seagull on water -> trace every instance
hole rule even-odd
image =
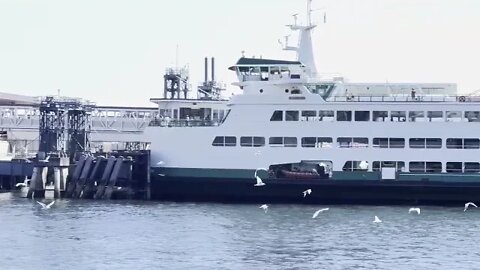
[[[421,211],[420,208],[410,208],[408,212],[409,212],[409,214],[413,212],[416,212],[419,216]]]
[[[311,194],[312,190],[310,189],[306,189],[308,190],[303,191],[303,195],[304,199],[307,195]]]
[[[266,204],[264,204],[259,207],[259,208],[264,210],[265,213],[267,213],[268,209],[268,205]]]
[[[329,210],[329,208],[323,208],[318,210],[313,214],[312,218],[314,218],[314,219],[321,213]]]
[[[479,207],[477,205],[472,202],[468,202],[467,204],[466,202],[464,209],[464,213],[470,206]]]
[[[254,186],[258,187],[259,186],[264,186],[266,185],[262,180],[257,174],[257,173],[259,170],[263,170],[268,171],[267,169],[263,168],[257,168],[255,171],[254,176],[256,179],[256,184]]]
[[[377,223],[381,223],[382,221],[377,217],[379,216],[375,216],[374,219],[374,221],[372,222]]]
[[[55,202],[56,201],[53,201],[47,205],[47,204],[37,201],[36,202],[42,206],[42,209],[50,209],[51,207]]]

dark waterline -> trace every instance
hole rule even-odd
[[[407,206],[333,206],[271,205],[267,214],[253,204],[170,203],[134,201],[85,201],[58,200],[50,210],[44,210],[35,202],[5,193],[0,195],[0,254],[1,269],[225,269],[415,269],[480,269],[480,252],[475,249],[480,240],[480,210],[474,209],[464,212],[462,204],[457,207],[421,207],[421,215],[409,214]],[[330,206],[330,211],[321,213],[317,219],[312,219],[312,215],[317,209]],[[373,219],[375,215],[382,219],[382,223],[374,224]]]

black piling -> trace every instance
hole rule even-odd
[[[87,158],[86,156],[82,155],[77,162],[76,162],[74,171],[71,178],[69,179],[65,193],[65,197],[70,199],[73,195],[74,189],[75,191],[76,184],[80,177],[83,170],[84,165]]]
[[[98,156],[95,161],[95,165],[91,171],[91,172],[86,181],[83,191],[79,193],[79,198],[89,199],[93,199],[93,197],[96,191],[96,185],[95,187],[96,180],[101,178],[103,173],[105,170],[107,164],[107,160],[106,158],[102,156]]]
[[[81,174],[77,181],[76,181],[74,190],[72,194],[72,198],[79,198],[80,195],[86,183],[87,179],[91,172],[91,171],[94,167],[94,157],[90,156],[88,156],[85,161]]]
[[[113,170],[116,163],[116,158],[112,155],[108,160],[104,171],[101,179],[97,183],[97,190],[93,198],[96,199],[100,199],[102,198],[105,191],[105,188],[108,183],[109,180]]]

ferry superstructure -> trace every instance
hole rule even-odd
[[[165,124],[152,123],[145,131],[145,139],[151,143],[153,196],[158,198],[196,200],[305,202],[312,203],[338,202],[383,203],[451,203],[480,200],[480,98],[457,95],[456,84],[386,84],[344,83],[341,77],[326,78],[317,76],[313,60],[307,67],[304,62],[242,57],[229,69],[237,74],[238,82],[234,83],[244,92],[232,97],[224,109],[225,102],[208,103],[192,101],[188,104],[205,113],[202,118],[193,120],[188,117]],[[305,53],[313,58],[312,47],[301,42],[312,42],[309,33],[314,26],[309,23],[306,27],[293,25],[292,30],[301,30],[298,59],[302,59]],[[211,104],[224,115],[212,121],[213,109],[207,110]],[[161,110],[173,100],[154,100]],[[265,186],[255,186],[257,175],[263,179]],[[312,188],[312,194],[304,198],[300,192]],[[183,106],[178,102],[178,111]]]

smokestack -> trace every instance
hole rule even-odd
[[[211,69],[212,77],[212,81],[215,81],[215,60],[213,56],[211,59]]]
[[[208,59],[209,58],[205,57],[205,84],[208,80]]]

